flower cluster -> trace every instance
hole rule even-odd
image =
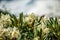
[[[20,36],[20,33],[17,27],[13,26],[15,27],[10,27],[10,24],[12,24],[11,17],[9,14],[3,15],[5,14],[1,13],[0,22],[0,40],[5,40],[5,37],[10,38],[8,40],[10,39],[17,38]]]
[[[9,14],[3,14],[6,13],[1,11],[0,14],[1,12],[0,17],[0,40],[60,40],[60,18],[58,17],[48,17],[44,15],[40,16],[34,15],[36,14],[23,15],[23,13],[19,13],[21,14],[17,17],[13,14],[12,15],[8,13]]]
[[[18,29],[16,27],[12,28],[11,27],[5,28],[1,28],[0,26],[0,37],[5,38],[3,37],[7,37],[11,39],[14,38],[18,38],[20,34]]]
[[[1,13],[0,24],[0,26],[6,27],[11,24],[11,22],[10,18],[11,18],[9,14],[3,15],[5,14]]]

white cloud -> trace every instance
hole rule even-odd
[[[8,2],[4,1],[0,4],[0,8],[3,9],[2,5],[5,4],[6,9],[10,11],[12,13],[16,15],[17,15],[21,12],[28,13],[28,14],[34,12],[36,14],[41,15],[45,14],[56,13],[60,13],[60,9],[58,8],[60,8],[59,3],[60,5],[60,2],[56,1],[51,1],[53,0],[49,1],[51,0],[45,1],[34,1],[34,3],[29,5],[26,4],[30,2],[30,0],[17,0],[19,1],[14,1]],[[50,8],[50,9],[49,10],[49,8]],[[58,10],[58,11],[57,12],[57,10]],[[54,15],[55,15],[56,14],[54,14]]]
[[[59,13],[60,13],[60,5],[59,4],[60,4],[60,1],[38,1],[36,2],[35,7],[32,7],[28,12],[29,13],[33,12],[39,15],[42,15],[45,14],[45,15],[50,15],[50,16],[52,15],[53,16],[53,15],[56,15],[56,13],[58,13],[58,15],[60,15]],[[57,10],[59,10],[59,12]],[[51,15],[50,14],[51,14]]]

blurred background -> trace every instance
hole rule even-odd
[[[35,13],[36,14],[40,16],[41,15],[56,16],[60,16],[60,0],[0,0],[0,9],[4,10],[8,10],[11,14],[15,14],[17,17],[21,11],[22,12],[25,14]]]

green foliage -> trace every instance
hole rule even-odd
[[[2,10],[0,10],[0,17],[1,17],[1,13],[4,14],[4,15],[9,14],[11,18],[12,24],[8,25],[11,26],[13,28],[14,26],[17,27],[19,29],[20,35],[18,38],[13,38],[13,39],[11,39],[11,40],[34,40],[35,37],[40,37],[37,40],[60,40],[60,24],[58,23],[58,17],[50,17],[49,20],[46,20],[46,21],[44,19],[45,16],[43,15],[43,16],[39,17],[39,20],[38,17],[36,19],[33,19],[32,23],[29,24],[26,22],[24,20],[26,19],[23,18],[28,17],[28,15],[26,16],[23,15],[23,12],[20,13],[19,18],[17,19],[17,17],[15,15],[11,14],[8,11],[2,11]],[[44,23],[44,25],[46,25],[46,28],[49,28],[49,32],[48,32],[44,34],[44,32],[43,32],[45,28],[43,29],[41,28],[42,26],[39,26],[39,25],[41,25],[41,24],[43,25],[42,23]],[[7,36],[4,40],[10,40]],[[39,28],[40,30],[37,29],[38,27],[39,26],[40,28]],[[41,22],[41,20],[44,20],[44,21]],[[37,19],[37,20],[36,20]],[[45,22],[44,22],[45,21]],[[46,31],[45,31],[46,32]]]

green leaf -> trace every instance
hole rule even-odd
[[[42,40],[42,30],[41,28],[39,32],[38,30],[38,35],[40,38]]]
[[[17,21],[18,23],[16,16],[14,14],[13,17],[14,21],[13,19],[12,21],[15,27],[16,26],[17,28]]]
[[[20,13],[20,21],[22,27],[23,24],[23,13],[24,12]]]

